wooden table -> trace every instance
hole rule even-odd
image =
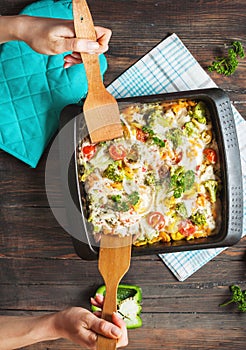
[[[47,150],[36,169],[32,169],[1,150],[0,155],[0,209],[0,313],[8,315],[34,315],[62,309],[71,305],[79,305],[89,308],[89,298],[101,284],[102,280],[97,269],[97,262],[82,261],[74,252],[70,237],[57,223],[49,207],[45,191],[45,166]],[[236,246],[229,248],[206,265],[184,282],[179,282],[157,256],[147,256],[133,259],[129,273],[124,277],[124,282],[141,286],[143,291],[143,327],[129,332],[129,349],[163,349],[167,350],[206,349],[244,349],[246,340],[246,314],[240,314],[233,305],[221,309],[218,305],[230,296],[229,286],[236,283],[246,290],[246,239],[242,239]],[[100,1],[90,0],[89,4],[96,24],[109,27],[114,31],[108,55],[109,66],[104,83],[108,84],[170,33],[175,32],[205,69],[213,58],[221,53],[224,44],[229,44],[234,40],[241,40],[246,48],[246,2],[242,0],[182,0],[165,0],[161,1],[141,0],[128,1],[120,0],[108,0]],[[245,74],[246,60],[240,62],[237,72],[231,78],[209,73],[215,82],[228,93],[234,104],[242,115],[246,116]],[[65,340],[30,345],[29,350],[51,349],[72,350],[81,348]],[[32,1],[12,1],[1,1],[0,8],[1,14],[17,14],[19,10]]]

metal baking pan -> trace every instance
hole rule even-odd
[[[236,130],[230,100],[223,90],[216,88],[211,89],[195,90],[165,94],[118,99],[118,102],[120,110],[123,106],[138,102],[144,102],[171,101],[185,98],[204,101],[209,109],[211,114],[212,124],[218,146],[221,169],[221,174],[222,188],[220,192],[221,208],[221,214],[222,220],[219,232],[215,235],[204,238],[195,239],[188,241],[184,240],[165,243],[161,242],[138,247],[133,246],[132,255],[135,256],[164,253],[231,246],[235,244],[240,240],[242,233],[243,209],[243,200],[242,177],[240,156]],[[81,112],[81,106],[77,105],[69,105],[62,110],[60,121],[59,148],[62,180],[64,196],[64,203],[69,225],[67,232],[71,235],[76,253],[83,259],[88,260],[97,259],[99,250],[98,244],[95,243],[92,233],[92,228],[86,218],[86,214],[84,210],[85,200],[83,190],[78,180],[77,151],[78,142],[80,138],[87,135],[86,127]]]

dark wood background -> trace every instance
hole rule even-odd
[[[47,156],[47,150],[36,169],[32,169],[4,152],[0,151],[0,232],[0,314],[20,315],[39,314],[62,309],[70,305],[81,305],[89,308],[89,298],[95,291],[102,281],[97,269],[97,263],[83,261],[76,256],[69,236],[57,223],[49,207],[45,191],[45,164]],[[206,265],[184,282],[179,282],[157,256],[133,257],[130,270],[125,277],[124,282],[141,286],[143,291],[143,327],[129,332],[130,343],[127,349],[164,349],[168,350],[213,349],[244,349],[246,340],[246,314],[240,314],[233,305],[222,309],[218,305],[230,296],[229,286],[236,283],[246,290],[246,239],[242,239],[236,246],[229,248]],[[242,0],[166,0],[162,1],[140,0],[129,1],[123,0],[108,0],[100,1],[90,0],[89,4],[93,15],[95,24],[110,27],[113,31],[108,58],[109,66],[104,82],[108,84],[170,33],[175,32],[205,69],[212,61],[214,57],[222,53],[225,44],[229,44],[234,40],[240,40],[246,48],[246,2]],[[232,101],[242,115],[246,116],[245,60],[241,61],[235,74],[229,78],[210,73],[215,82],[228,93]],[[65,340],[50,342],[44,342],[27,348],[31,350],[58,349],[74,350],[81,348]],[[25,5],[33,1],[21,1],[0,1],[0,14],[5,15],[17,14]]]

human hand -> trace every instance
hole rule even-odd
[[[100,334],[106,337],[111,338],[118,339],[117,344],[117,348],[126,346],[128,342],[127,330],[124,321],[117,316],[115,312],[112,317],[112,323],[106,321],[100,318],[100,313],[96,313],[94,314],[85,309],[78,307],[71,307],[53,315],[54,319],[54,325],[55,333],[59,338],[62,337],[70,340],[75,343],[90,349],[96,349],[97,334]],[[99,294],[94,300],[96,306],[102,307],[103,299]]]
[[[83,39],[76,39],[81,41],[81,46],[85,45],[85,48],[81,50],[81,51],[75,48],[72,54],[66,55],[64,58],[65,63],[64,64],[64,68],[68,68],[71,66],[82,62],[80,52],[91,53],[100,54],[106,52],[108,49],[109,40],[110,40],[112,34],[111,30],[106,28],[102,27],[95,26],[95,29],[97,40],[96,42],[90,41]]]
[[[16,17],[18,25],[16,26],[18,32],[17,34],[18,40],[22,40],[28,44],[33,50],[42,54],[50,55],[54,55],[69,51],[73,53],[64,57],[64,67],[67,68],[82,61],[79,52],[100,54],[107,51],[110,38],[112,33],[110,29],[96,26],[95,29],[97,41],[93,41],[85,39],[79,39],[75,37],[74,25],[72,20],[57,19],[51,18],[36,17],[20,15]]]

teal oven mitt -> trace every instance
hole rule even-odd
[[[66,69],[63,68],[63,58],[65,54],[50,56],[38,54],[23,42],[14,41],[0,45],[0,148],[33,167],[36,167],[41,156],[47,144],[58,128],[59,116],[62,109],[65,105],[79,102],[81,98],[84,98],[87,92],[87,82],[83,63]],[[43,0],[32,4],[26,7],[21,13],[28,15],[72,19],[72,6],[71,1],[64,1]],[[102,76],[105,73],[107,66],[106,58],[102,55],[99,56]]]

